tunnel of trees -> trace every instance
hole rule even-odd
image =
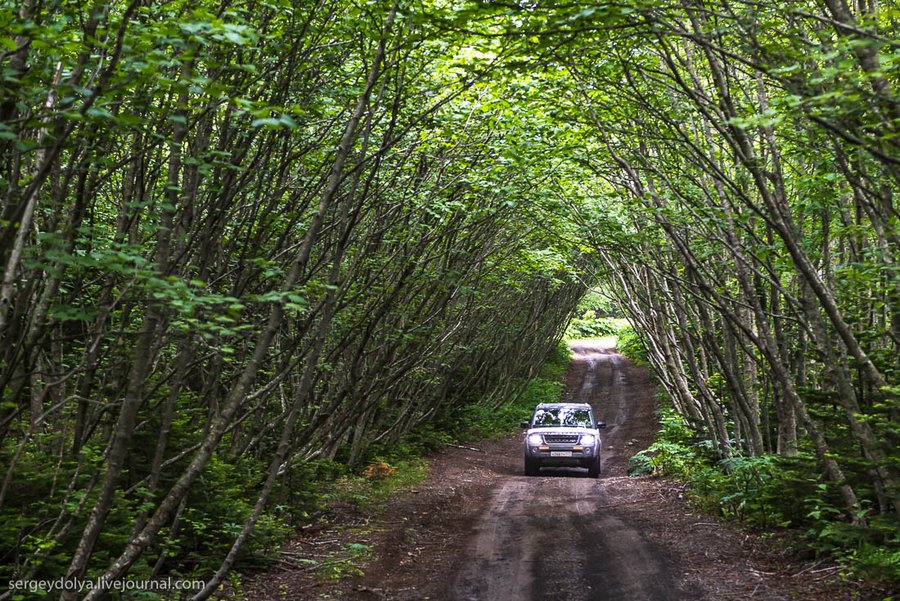
[[[462,406],[499,407],[521,392],[559,341],[585,291],[601,283],[633,325],[649,362],[680,418],[717,458],[776,457],[795,462],[852,527],[890,533],[900,508],[897,453],[900,338],[900,215],[895,197],[900,183],[900,49],[897,4],[875,0],[623,0],[616,3],[291,0],[125,0],[86,2],[4,0],[0,14],[0,230],[0,541],[0,578],[162,575],[215,543],[220,556],[199,599],[210,595],[236,561],[279,531],[282,508],[301,492],[316,462],[356,465],[415,430],[452,420]]]

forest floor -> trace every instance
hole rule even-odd
[[[658,426],[654,417],[656,389],[647,372],[614,352],[612,339],[573,342],[573,361],[567,376],[565,400],[592,402],[598,419],[605,420],[603,473],[595,481],[579,470],[543,470],[539,477],[524,477],[520,436],[479,442],[467,448],[450,447],[430,457],[429,479],[376,511],[364,512],[345,506],[332,506],[326,522],[305,528],[284,549],[278,567],[245,580],[242,598],[258,601],[293,600],[492,601],[578,601],[868,600],[885,598],[890,592],[869,589],[841,579],[837,565],[796,558],[778,536],[763,537],[693,510],[679,485],[663,478],[627,476],[629,458],[652,443]],[[330,560],[336,580],[321,570]],[[364,555],[347,556],[347,549],[364,550]]]

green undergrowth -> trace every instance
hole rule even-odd
[[[687,484],[689,497],[699,508],[727,519],[734,519],[762,532],[786,532],[800,556],[834,559],[843,566],[845,575],[852,573],[876,584],[889,587],[900,583],[900,524],[894,515],[878,515],[870,504],[865,503],[859,515],[866,519],[866,526],[851,524],[841,506],[840,497],[834,484],[827,481],[813,453],[805,450],[792,457],[769,455],[716,459],[709,441],[697,440],[672,407],[658,410],[661,427],[655,444],[631,458],[631,475],[656,474],[671,477]]]
[[[627,357],[638,365],[649,366],[649,362],[647,358],[647,354],[643,344],[632,326],[626,324],[617,332],[616,345],[617,351]]]
[[[228,551],[253,507],[264,468],[260,461],[250,458],[229,458],[215,455],[200,478],[200,484],[187,498],[174,525],[164,529],[160,538],[133,567],[129,575],[131,580],[146,580],[156,577],[199,579],[208,578]],[[76,463],[61,463],[54,474],[46,469],[46,460],[38,454],[24,453],[20,459],[17,476],[29,484],[12,488],[0,513],[0,540],[12,541],[12,545],[0,550],[0,582],[19,580],[36,584],[62,578],[78,542],[78,537],[95,498],[78,496],[57,483],[80,478],[84,468]],[[153,493],[147,486],[135,485],[132,491],[117,494],[106,529],[97,541],[95,554],[101,566],[112,560],[131,535],[136,517],[152,508]],[[262,568],[278,555],[280,547],[289,530],[282,516],[274,509],[263,513],[238,556],[238,563],[245,569]],[[72,525],[66,535],[40,537],[37,526],[44,521],[58,519],[64,509]],[[10,600],[17,601],[58,598],[58,592],[36,586],[31,589],[11,593]],[[113,591],[109,598],[123,600],[140,599],[145,601],[164,598],[154,591]],[[97,461],[103,450],[85,445],[81,453],[83,463]],[[9,559],[22,550],[33,551],[31,563],[18,565]],[[85,580],[92,580],[99,576],[98,567],[86,573]],[[47,433],[41,442],[59,444],[58,439]]]
[[[360,576],[365,573],[358,565],[371,555],[371,546],[362,543],[354,542],[346,545],[339,550],[331,553],[321,560],[308,560],[314,568],[314,574],[318,580],[327,581],[333,581],[354,576]]]
[[[597,338],[609,336],[615,336],[628,324],[624,319],[604,317],[598,317],[595,311],[590,309],[582,313],[580,317],[572,319],[566,331],[565,337],[571,340]]]
[[[427,460],[422,457],[409,457],[401,459],[377,457],[373,459],[361,470],[355,470],[329,483],[323,483],[323,493],[320,500],[326,502],[336,501],[348,503],[363,511],[369,511],[379,508],[394,495],[411,489],[425,480],[429,472]]]
[[[334,504],[349,505],[367,514],[380,509],[389,498],[421,484],[429,474],[428,454],[449,444],[464,444],[480,439],[502,436],[516,431],[521,420],[528,417],[536,403],[558,400],[570,357],[563,343],[549,357],[539,376],[523,386],[516,398],[493,408],[474,403],[458,407],[419,427],[392,446],[373,446],[368,455],[354,465],[340,459],[296,462],[287,469],[240,554],[231,583],[239,591],[240,573],[266,569],[278,557],[284,541],[296,526],[329,519],[325,508]],[[188,497],[175,527],[164,529],[161,539],[130,572],[135,579],[149,579],[155,568],[157,576],[197,579],[206,578],[217,568],[250,513],[266,468],[264,461],[248,455],[239,457],[216,455],[201,475],[201,485]],[[24,453],[19,461],[18,476],[30,482],[30,487],[18,487],[8,494],[0,519],[0,535],[25,549],[41,549],[33,564],[22,567],[0,562],[0,581],[27,578],[54,579],[64,574],[92,500],[72,497],[48,475],[40,456]],[[145,487],[137,486],[119,500],[98,545],[97,557],[111,560],[132,531],[134,518],[149,507],[154,494]],[[332,580],[355,574],[369,551],[362,542],[351,542],[348,547],[313,566],[317,579]],[[26,534],[42,521],[56,519],[62,504],[71,509],[73,522],[72,535],[59,541]],[[78,464],[59,466],[56,478],[61,482],[77,476]],[[24,595],[13,595],[14,600],[54,598],[49,591],[29,591]],[[93,461],[103,449],[84,447],[81,461]],[[60,443],[46,434],[45,447],[58,447]],[[114,599],[137,599],[138,595],[125,592]],[[154,593],[141,593],[140,599],[161,598]]]

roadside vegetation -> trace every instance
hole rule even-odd
[[[573,316],[566,330],[565,338],[569,340],[585,339],[615,336],[627,325],[627,321],[617,316],[618,309],[615,303],[609,296],[598,289],[590,291],[583,297],[574,311]]]
[[[603,317],[598,317],[595,312],[588,310],[572,320],[569,325],[566,331],[566,337],[573,340],[580,339],[584,339],[597,338],[617,335],[621,327],[620,320]]]
[[[370,516],[383,510],[384,505],[395,495],[406,493],[421,484],[429,475],[428,455],[448,446],[462,446],[520,432],[519,422],[530,417],[536,404],[559,401],[571,356],[566,344],[561,342],[549,355],[538,376],[528,382],[521,394],[494,409],[489,409],[476,402],[467,403],[456,409],[450,418],[437,420],[405,436],[391,448],[372,447],[368,456],[358,467],[352,468],[338,461],[321,462],[309,465],[309,477],[300,485],[294,485],[293,490],[307,491],[302,500],[295,497],[285,506],[281,518],[293,528],[313,528],[319,524],[340,531],[342,526],[334,523],[336,508],[349,506],[357,514]],[[361,564],[372,561],[371,549],[363,543],[349,543],[333,556],[309,564],[318,579],[337,580],[362,574]],[[271,557],[257,556],[256,563],[245,561],[239,566],[247,572],[264,566]],[[239,577],[228,580],[232,596],[239,596],[241,589]],[[347,534],[362,538],[372,533],[363,528]]]
[[[782,542],[791,545],[799,555],[839,562],[847,576],[852,574],[889,589],[898,581],[900,566],[900,536],[892,517],[873,516],[865,529],[843,518],[839,494],[821,473],[814,454],[808,450],[788,456],[774,454],[719,456],[709,441],[688,427],[665,393],[660,393],[659,421],[661,426],[655,444],[631,457],[630,476],[657,475],[671,477],[688,485],[686,494],[702,510],[726,519],[739,521],[761,533],[783,534]],[[627,329],[618,338],[617,350],[639,364],[647,364],[646,352],[633,330]]]

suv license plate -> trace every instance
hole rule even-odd
[[[553,457],[572,457],[572,452],[570,451],[551,451],[550,456]]]

